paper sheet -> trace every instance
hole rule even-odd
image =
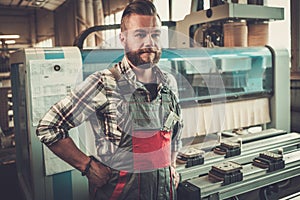
[[[32,109],[31,107],[33,127],[37,125],[39,121],[50,107],[69,93],[76,83],[78,81],[82,80],[82,76],[81,67],[78,63],[78,59],[69,59],[65,60],[61,59],[53,59],[49,60],[30,60],[30,65],[29,69],[30,77],[30,85],[31,99]]]

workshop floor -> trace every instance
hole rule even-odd
[[[21,191],[19,187],[17,176],[17,173],[15,159],[15,152],[14,148],[10,148],[12,149],[0,149],[0,199],[3,200],[23,200]]]

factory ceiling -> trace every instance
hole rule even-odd
[[[53,11],[65,2],[67,0],[0,0],[0,6],[3,6],[11,8],[34,8],[38,7],[39,8],[43,8],[48,10]]]
[[[57,8],[67,1],[71,1],[69,0],[0,0],[0,7],[17,8],[39,8],[46,9],[52,11],[56,10]],[[105,15],[116,12],[123,9],[130,0],[102,0],[104,12]]]

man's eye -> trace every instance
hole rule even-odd
[[[138,34],[137,34],[134,36],[141,38],[147,37],[146,36],[146,34],[140,33]]]
[[[160,38],[160,34],[152,34],[152,36],[151,34],[152,38],[156,39]]]

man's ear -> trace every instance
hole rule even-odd
[[[126,39],[124,34],[126,34],[122,32],[119,34],[119,38],[121,43],[124,48],[125,46]]]

